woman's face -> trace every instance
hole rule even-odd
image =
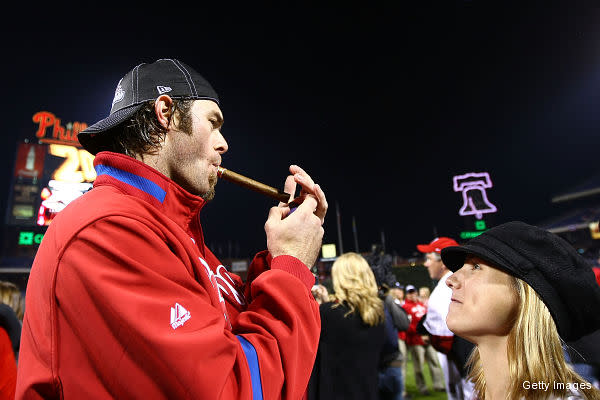
[[[490,336],[504,336],[508,334],[514,323],[518,310],[518,298],[514,285],[514,278],[502,271],[491,266],[481,259],[474,257],[467,257],[463,267],[450,276],[446,283],[452,290],[452,299],[446,321],[449,329],[458,335],[476,342],[478,337]]]

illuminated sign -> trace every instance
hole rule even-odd
[[[61,124],[61,120],[52,113],[45,111],[35,113],[32,118],[34,123],[38,124],[38,128],[35,135],[41,143],[50,143],[65,144],[78,147],[81,147],[76,135],[81,131],[87,129],[87,124],[80,122],[70,122],[63,126]]]
[[[589,224],[590,233],[592,238],[595,239],[600,239],[600,222],[593,222]]]
[[[93,165],[94,156],[82,148],[77,139],[77,134],[82,130],[87,128],[87,124],[82,122],[70,122],[63,124],[57,116],[47,111],[40,111],[33,115],[32,120],[35,124],[35,137],[31,137],[18,144],[12,184],[10,192],[10,202],[7,213],[7,224],[23,226],[47,226],[58,212],[73,200],[90,189],[97,176]]]
[[[485,221],[481,220],[477,220],[479,221],[475,221],[475,228],[478,230],[484,230],[486,229],[486,225]]]
[[[55,215],[64,209],[70,202],[79,197],[92,188],[92,183],[83,183],[63,182],[54,180],[50,180],[47,187],[43,189],[41,194],[42,202],[39,208],[36,224],[40,226],[44,226],[49,225]]]
[[[460,233],[460,237],[463,239],[470,239],[478,236],[487,230],[487,228],[486,224],[484,220],[479,220],[475,221],[475,227],[476,231],[464,231]]]
[[[77,139],[77,133],[87,128],[87,124],[79,122],[68,123],[64,126],[61,125],[61,120],[51,113],[46,111],[35,113],[32,120],[39,125],[35,135],[42,143],[46,143],[49,155],[64,159],[59,166],[51,171],[50,180],[41,192],[41,203],[38,210],[36,224],[40,226],[48,226],[55,215],[74,199],[91,189],[92,183],[96,178],[96,174],[93,164],[94,156],[85,150],[80,148],[80,144]]]
[[[26,142],[28,143],[23,143],[19,146],[15,163],[14,173],[15,177],[27,179],[30,178],[36,180],[42,176],[44,165],[46,150],[45,146]]]
[[[475,215],[477,219],[481,219],[483,214],[496,212],[497,208],[488,199],[486,189],[492,188],[492,182],[487,172],[470,173],[459,175],[453,177],[453,187],[455,192],[462,192],[463,204],[459,211],[459,215],[464,216]]]
[[[85,150],[69,145],[49,144],[49,154],[66,159],[53,173],[52,178],[59,181],[74,183],[89,182],[93,182],[97,176],[93,164],[94,156]]]
[[[20,233],[19,231],[18,245],[22,246],[26,246],[39,245],[43,239],[44,235],[43,233],[37,233],[30,231],[21,231]]]
[[[323,244],[322,247],[322,257],[325,258],[335,258],[336,256],[336,245],[334,244]]]

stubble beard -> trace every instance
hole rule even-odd
[[[213,199],[216,193],[215,191],[215,187],[218,181],[216,173],[210,173],[208,179],[209,186],[209,190],[202,195],[201,196],[205,201],[209,201]]]

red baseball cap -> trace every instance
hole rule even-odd
[[[460,246],[454,239],[447,237],[440,237],[434,239],[428,244],[421,244],[416,246],[418,250],[423,253],[429,253],[433,252],[440,253],[442,249],[450,246]]]

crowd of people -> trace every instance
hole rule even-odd
[[[463,246],[450,237],[439,237],[426,244],[417,245],[434,286],[433,289],[395,282],[392,286],[377,281],[372,273],[353,273],[352,285],[341,284],[340,270],[353,263],[367,271],[368,260],[355,253],[342,254],[334,263],[331,271],[334,293],[330,294],[323,284],[313,286],[313,295],[319,304],[322,318],[321,337],[315,365],[311,378],[309,399],[357,398],[387,400],[410,399],[428,395],[431,390],[445,393],[448,399],[597,399],[600,392],[600,361],[597,356],[600,342],[588,343],[599,335],[597,316],[587,315],[588,321],[581,321],[586,313],[583,302],[587,299],[597,306],[600,292],[599,265],[595,267],[578,255],[568,243],[553,234],[523,223],[507,223],[494,229],[486,235]],[[338,323],[348,317],[357,323],[361,318],[353,314],[349,293],[362,285],[369,287],[371,299],[375,299],[375,290],[379,289],[386,318],[379,323],[379,339],[370,341],[369,347],[349,342],[360,337],[354,330],[341,327]],[[383,344],[386,323],[394,328],[399,344],[394,350],[395,384],[391,384],[385,361],[390,347]],[[409,394],[406,390],[406,365],[410,358],[416,391]],[[552,322],[562,307],[579,306],[579,315],[562,315]],[[504,258],[496,255],[493,249],[499,247],[501,242],[513,251]],[[530,268],[538,268],[540,276],[532,277],[521,271],[525,263],[530,263]],[[544,380],[556,382],[555,387],[546,386],[544,392],[531,389]],[[402,310],[406,323],[395,323],[392,312]],[[334,323],[329,316],[339,306],[345,311]],[[361,357],[361,352],[368,348],[380,361]],[[573,287],[581,287],[582,296],[570,295],[566,291]],[[561,342],[558,337],[571,340],[587,336],[588,342]],[[426,385],[425,364],[430,375],[431,389]],[[364,322],[355,326],[376,332],[374,325],[367,328]],[[586,349],[592,358],[583,357],[578,350]],[[578,354],[580,364],[571,360],[572,354]],[[556,368],[554,373],[544,373],[544,368]],[[503,369],[497,370],[499,358],[504,362]],[[551,297],[555,292],[565,300],[557,300]],[[489,318],[485,312],[500,312]],[[505,305],[512,297],[512,307]],[[548,351],[551,358],[543,357]]]
[[[416,246],[424,255],[424,263],[433,281],[437,283],[433,291],[427,286],[416,287],[409,283],[396,282],[391,286],[385,282],[376,282],[375,275],[370,272],[368,285],[373,294],[378,288],[390,321],[395,329],[397,344],[393,361],[394,374],[389,374],[390,368],[382,368],[386,355],[381,355],[383,364],[371,369],[371,382],[379,375],[378,391],[373,390],[373,384],[364,387],[362,391],[353,391],[363,396],[358,398],[389,399],[397,400],[410,398],[406,390],[406,367],[410,359],[418,395],[428,395],[431,391],[446,392],[449,399],[470,399],[473,391],[472,385],[466,377],[466,359],[472,346],[464,339],[459,345],[446,325],[445,318],[451,299],[451,289],[444,283],[451,273],[441,261],[441,249],[459,244],[451,238],[436,238],[430,243]],[[335,294],[329,294],[327,288],[321,284],[313,286],[313,295],[320,305],[322,321],[320,345],[315,366],[311,379],[311,399],[348,398],[335,396],[336,387],[347,388],[366,383],[359,376],[365,376],[364,368],[353,368],[347,357],[356,357],[355,362],[361,362],[361,357],[350,347],[344,347],[345,341],[337,340],[332,342],[341,347],[333,354],[327,354],[330,346],[328,339],[333,331],[349,340],[352,331],[334,326],[328,315],[332,308],[340,307],[340,283],[339,271],[342,265],[348,265],[348,257],[366,270],[369,261],[355,253],[345,253],[334,262],[331,272]],[[428,388],[425,375],[425,365],[431,376],[432,387]],[[315,392],[316,388],[326,388],[327,394]],[[359,275],[353,274],[355,286]],[[395,384],[390,384],[391,376],[395,377]],[[341,358],[335,355],[343,352],[345,356]],[[371,393],[369,397],[364,397],[365,391]],[[341,303],[349,303],[344,296]],[[324,376],[324,370],[332,375]],[[402,316],[393,318],[394,313]],[[347,293],[353,288],[346,288]]]

